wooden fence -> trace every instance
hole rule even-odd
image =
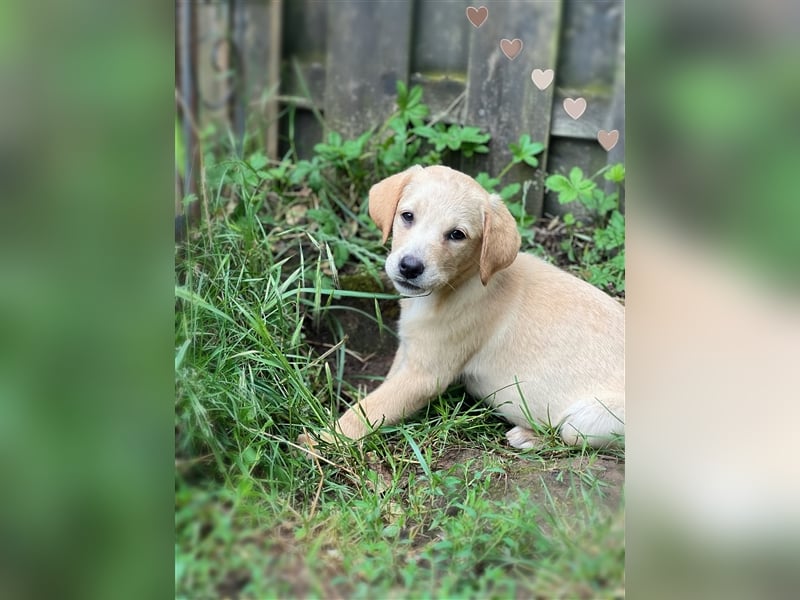
[[[624,155],[624,36],[622,0],[581,1],[577,0],[286,0],[176,0],[177,95],[187,153],[183,194],[191,191],[196,130],[211,124],[230,130],[239,141],[246,130],[259,136],[269,156],[279,158],[288,148],[287,106],[295,106],[294,135],[299,153],[307,157],[324,133],[314,113],[322,114],[328,127],[351,137],[381,122],[393,110],[396,80],[423,86],[425,103],[445,121],[479,126],[491,134],[490,153],[454,165],[471,174],[484,169],[494,176],[509,160],[508,143],[525,133],[546,146],[537,169],[519,165],[508,174],[506,181],[532,181],[526,201],[529,213],[562,212],[542,187],[546,173],[565,172],[575,164],[592,173],[610,162],[620,162]],[[586,110],[576,119],[582,98]],[[547,70],[555,72],[551,84]],[[616,129],[619,139],[612,148]]]

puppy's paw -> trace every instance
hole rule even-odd
[[[296,441],[298,445],[311,448],[317,444],[317,440],[309,434],[304,433],[299,435]]]
[[[528,449],[536,447],[540,440],[532,430],[520,426],[516,426],[506,433],[507,440],[511,446],[520,449]]]
[[[331,441],[330,436],[322,432],[319,432],[313,435],[309,433],[300,434],[297,439],[297,444],[306,456],[310,457],[314,456],[321,457],[321,453],[317,445],[321,442],[327,443]]]

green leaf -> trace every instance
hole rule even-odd
[[[494,193],[497,187],[500,183],[500,178],[492,178],[485,172],[481,172],[474,178],[486,191],[490,193]]]
[[[582,203],[588,207],[593,209],[592,196],[592,191],[596,186],[595,182],[585,178],[582,170],[578,167],[573,167],[570,172],[569,177],[569,184],[574,193],[570,193],[566,194],[566,198],[560,196],[559,200],[562,204],[576,199],[580,199]]]
[[[513,183],[504,187],[499,193],[499,194],[503,200],[507,200],[516,195],[520,191],[521,187],[521,183]]]
[[[545,180],[545,186],[548,190],[560,193],[572,189],[570,182],[567,178],[559,174],[549,175]]]
[[[417,126],[412,129],[412,133],[418,136],[426,139],[430,139],[436,137],[437,133],[432,127],[424,125],[426,126]]]
[[[399,79],[396,83],[397,97],[397,102],[399,106],[404,107],[406,104],[408,95],[408,91],[406,86],[404,82]]]
[[[393,131],[397,134],[402,135],[406,135],[406,123],[401,116],[396,116],[387,123],[387,127]]]
[[[584,179],[583,172],[581,168],[576,166],[571,169],[569,175],[569,179],[573,186],[577,187]]]
[[[558,200],[560,204],[566,204],[572,202],[576,200],[578,196],[578,191],[570,186],[569,188],[562,192],[558,193]]]
[[[617,209],[619,204],[618,195],[616,192],[611,194],[606,195],[603,191],[598,188],[594,191],[596,199],[598,200],[597,209],[601,217],[605,216],[610,211]]]
[[[420,103],[422,99],[423,93],[422,87],[418,85],[412,86],[409,96],[409,100],[408,102],[409,106],[414,106]]]
[[[249,157],[247,162],[252,169],[257,171],[265,167],[268,163],[268,158],[261,152],[256,152]]]
[[[539,162],[534,156],[544,150],[544,144],[532,142],[528,134],[523,134],[520,138],[518,143],[513,143],[509,144],[509,148],[512,154],[512,163],[519,163],[523,162],[533,167],[538,166]]]
[[[538,159],[532,156],[528,156],[523,159],[523,163],[524,162],[530,166],[536,168],[539,164],[539,163]]]
[[[606,180],[611,181],[617,183],[622,183],[625,178],[625,166],[621,163],[617,163],[610,167],[603,175]]]

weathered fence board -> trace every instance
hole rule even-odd
[[[512,159],[507,143],[517,140],[521,134],[528,133],[534,141],[543,142],[546,146],[549,135],[553,85],[541,91],[532,83],[531,74],[534,68],[551,69],[555,66],[561,6],[561,2],[536,3],[517,0],[491,6],[486,22],[472,32],[469,52],[466,121],[486,128],[492,135],[489,155],[475,159],[473,168],[496,174]],[[542,167],[535,172],[526,165],[516,165],[508,175],[507,181],[533,180],[527,199],[532,214],[540,214],[543,194]],[[521,40],[523,48],[515,58],[509,59],[503,52],[500,45],[502,40]],[[546,162],[546,153],[539,157],[544,166]]]
[[[625,142],[625,54],[624,31],[624,15],[621,15],[617,47],[617,58],[615,68],[613,99],[606,121],[605,131],[619,130],[618,143],[608,153],[607,160],[608,164],[612,164],[624,162]],[[606,182],[606,192],[610,193],[615,190],[616,185]],[[620,195],[620,205],[624,208],[624,188]]]
[[[198,133],[195,121],[198,109],[196,86],[196,65],[194,60],[196,32],[196,15],[192,5],[188,3],[176,3],[176,96],[178,125],[184,148],[184,158],[181,164],[175,164],[176,193],[174,198],[176,215],[183,215],[186,209],[183,199],[195,194],[197,185],[198,163],[197,142]],[[193,219],[199,215],[199,206],[195,201],[188,208]],[[183,234],[183,225],[179,225],[176,218],[176,237]]]
[[[465,10],[469,0],[441,2],[419,2],[415,4],[409,81],[413,85],[420,85],[424,91],[424,101],[430,107],[434,117],[450,122],[462,121],[467,70],[469,35],[472,27],[465,17]]]
[[[234,90],[231,85],[232,66],[230,57],[231,45],[229,37],[230,25],[230,13],[229,4],[222,2],[195,3],[197,14],[197,89],[200,101],[198,124],[204,129],[209,125],[213,125],[219,131],[231,126],[229,104]]]
[[[412,70],[431,74],[465,72],[467,65],[467,50],[470,32],[473,28],[465,16],[466,7],[470,5],[470,0],[442,2],[416,2],[414,14],[413,43],[411,49]]]
[[[248,0],[234,0],[233,39],[237,53],[237,92],[233,106],[233,119],[237,140],[241,143],[248,129],[248,120],[252,114],[256,119],[255,127],[267,153],[275,157],[278,151],[277,122],[278,106],[277,99],[280,81],[280,64],[282,0],[270,0],[259,2]]]
[[[396,81],[407,81],[410,56],[412,6],[410,2],[398,2],[390,0],[377,0],[367,3],[357,0],[345,0],[329,7],[327,28],[328,34],[325,98],[325,118],[328,126],[346,136],[356,136],[385,119],[391,112],[395,103]]]

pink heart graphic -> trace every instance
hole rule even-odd
[[[514,40],[502,39],[500,45],[502,51],[508,59],[512,60],[516,58],[521,52],[523,47],[523,43],[521,39],[515,38]]]
[[[584,113],[587,107],[587,101],[581,97],[576,99],[568,98],[565,99],[563,105],[566,112],[570,117],[576,120]]]
[[[605,131],[607,130],[599,130],[597,138],[601,146],[607,151],[609,151],[615,147],[618,142],[619,138],[619,131],[617,130]]]
[[[544,91],[552,82],[554,78],[554,71],[550,69],[543,70],[539,69],[534,69],[531,74],[531,78],[536,87]]]
[[[478,7],[478,8],[470,6],[471,7],[467,7],[466,12],[467,17],[470,22],[475,28],[479,28],[486,20],[488,17],[488,8],[484,6]]]

